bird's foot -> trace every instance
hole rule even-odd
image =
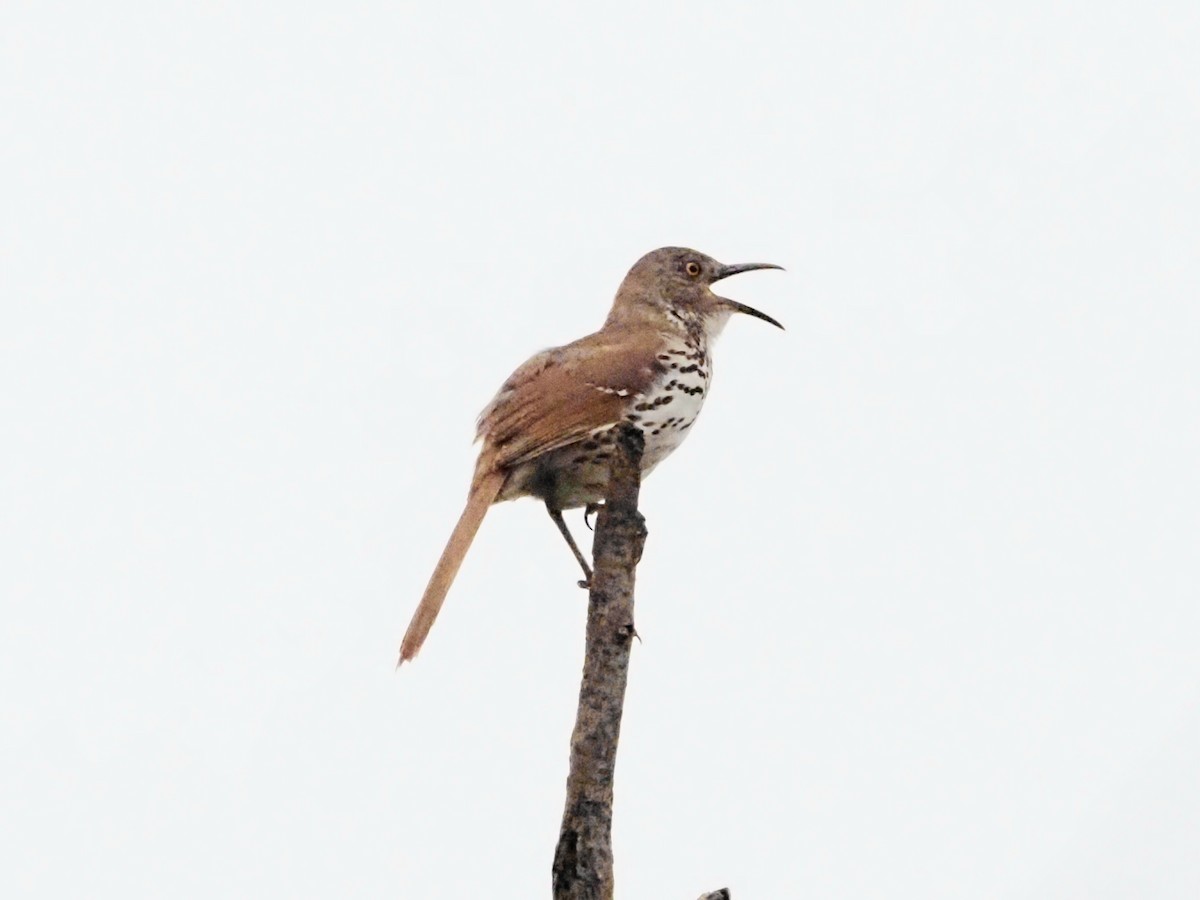
[[[598,513],[603,504],[599,502],[594,503],[589,503],[585,506],[584,513],[584,518],[585,526],[590,530],[594,531],[594,527],[589,520],[589,517],[594,516]]]

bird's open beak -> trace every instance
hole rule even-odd
[[[764,269],[775,269],[782,270],[783,267],[774,264],[764,263],[742,263],[722,266],[718,272],[714,282],[745,272]],[[748,305],[725,298],[721,298],[732,310],[758,318],[783,329],[782,324],[768,315]]]

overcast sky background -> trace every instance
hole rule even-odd
[[[1193,4],[1043,3],[661,4],[635,5],[340,3],[335,11],[294,4],[6,4],[0,29],[0,291],[0,601],[0,893],[15,897],[548,897],[582,654],[585,601],[572,560],[536,502],[494,508],[419,660],[394,672],[397,643],[466,495],[475,414],[528,354],[596,329],[625,270],[647,249],[683,243],[727,261],[772,261],[788,268],[731,279],[724,292],[782,319],[786,333],[747,318],[730,323],[717,350],[715,388],[690,439],[643,488],[650,537],[638,576],[638,630],[617,772],[615,844],[619,897],[661,900],[730,885],[736,898],[1193,898],[1200,895],[1200,475],[1200,61],[1200,9]]]

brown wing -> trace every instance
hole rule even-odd
[[[655,355],[662,338],[652,330],[610,327],[571,344],[538,353],[513,373],[478,419],[478,437],[484,441],[483,453],[496,468],[509,468],[550,451],[583,440],[597,430],[619,423],[630,398],[645,392],[655,377],[666,370]]]

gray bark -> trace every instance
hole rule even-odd
[[[611,833],[614,773],[631,648],[634,636],[634,577],[647,533],[638,505],[643,438],[637,427],[618,425],[606,502],[598,514],[594,544],[594,572],[589,593],[585,657],[576,722],[572,736],[566,802],[552,869],[553,900],[612,900],[614,891]],[[728,890],[707,893],[699,900],[729,900]]]

